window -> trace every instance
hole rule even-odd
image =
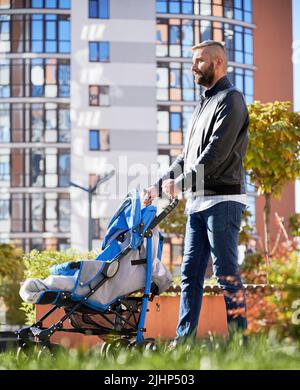
[[[178,101],[182,100],[187,101],[194,101],[199,99],[200,92],[201,90],[200,86],[195,84],[193,79],[193,75],[190,69],[190,63],[168,62],[158,62],[157,69],[157,100],[164,101]]]
[[[109,0],[89,0],[89,18],[98,18],[105,19],[109,18]]]
[[[68,150],[53,148],[37,149],[31,148],[31,165],[30,169],[31,181],[31,186],[36,187],[41,187],[54,188],[58,186],[61,187],[68,187],[70,179],[70,151]]]
[[[0,104],[0,143],[9,143],[10,141],[10,119],[9,104]]]
[[[10,218],[9,207],[9,200],[6,200],[0,199],[0,221],[4,220],[8,220]]]
[[[109,106],[110,102],[109,95],[109,86],[90,85],[92,86],[89,86],[89,105],[92,106]]]
[[[195,106],[181,106],[171,105],[169,106],[158,106],[157,119],[157,142],[161,145],[173,145],[179,146],[183,145],[186,131],[187,127],[193,111]]]
[[[93,239],[97,239],[100,240],[104,238],[106,230],[107,230],[107,226],[109,222],[109,218],[93,218],[92,220],[93,228],[92,230],[93,234]]]
[[[8,15],[0,15],[0,53],[7,52],[11,51],[10,50],[10,16]]]
[[[64,9],[70,9],[71,1],[72,0],[31,0],[31,7],[34,8],[42,8],[57,9],[55,8]]]
[[[50,193],[44,194],[30,194],[31,216],[30,232],[36,232],[66,233],[70,232],[70,200],[69,195],[66,194]]]
[[[89,140],[90,150],[92,151],[96,150],[96,151],[100,150],[99,133],[99,131],[97,130],[90,130],[89,135]]]
[[[0,185],[9,185],[10,183],[10,156],[6,154],[2,154],[4,155],[0,155]]]
[[[108,62],[110,58],[109,49],[109,42],[89,42],[89,61],[92,62]]]
[[[35,53],[70,53],[70,15],[54,15],[50,14],[42,15],[36,14],[38,15],[31,15],[31,22],[27,20],[27,24],[31,23],[31,51]]]
[[[13,53],[22,53],[26,52],[43,53],[70,53],[70,15],[44,14],[14,14],[10,15],[0,15],[0,52]]]
[[[25,209],[24,194],[11,194],[11,231],[14,232],[24,232],[25,230]]]
[[[10,97],[10,73],[9,60],[1,59],[0,60],[0,98],[5,98]]]
[[[90,130],[89,133],[89,150],[92,151],[108,151],[110,147],[110,143],[108,130]]]

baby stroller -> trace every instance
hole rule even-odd
[[[26,348],[32,344],[51,349],[52,345],[50,338],[56,332],[74,332],[91,335],[97,335],[104,339],[108,338],[119,345],[140,345],[146,342],[144,338],[145,324],[148,302],[168,288],[172,282],[172,277],[160,261],[160,256],[162,251],[163,239],[156,227],[178,204],[178,200],[174,199],[160,214],[156,215],[157,211],[156,207],[152,205],[142,208],[138,191],[132,191],[127,196],[110,221],[107,232],[102,244],[102,250],[95,260],[87,261],[70,262],[51,267],[51,281],[57,281],[52,285],[40,280],[31,280],[31,286],[39,286],[39,283],[47,286],[34,295],[35,299],[31,301],[37,304],[53,304],[52,308],[32,325],[16,331],[19,349]],[[44,320],[59,308],[63,308],[65,313],[61,319],[47,328],[43,326]],[[64,329],[63,324],[66,320],[70,321],[73,328]],[[63,281],[68,288],[62,288]],[[136,290],[141,293],[132,295]]]

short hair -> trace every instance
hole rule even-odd
[[[226,55],[226,52],[225,47],[223,43],[219,41],[210,40],[206,40],[192,47],[192,51],[194,51],[201,48],[212,46],[217,46],[221,48],[224,52]]]

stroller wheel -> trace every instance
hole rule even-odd
[[[40,361],[46,358],[50,358],[48,357],[54,358],[54,351],[51,347],[51,346],[46,345],[42,345],[39,349],[39,350],[37,354],[37,360]]]
[[[153,352],[157,350],[157,345],[156,347],[155,341],[149,341],[151,342],[147,342],[147,344],[145,346],[145,351],[153,351]]]
[[[104,341],[101,345],[100,350],[100,356],[103,358],[107,357],[106,356],[106,350],[109,344],[108,343]]]
[[[123,349],[123,350],[127,348],[130,342],[128,339],[122,338],[113,341],[109,343],[107,343],[107,347],[105,349],[105,357],[109,359],[113,359],[113,360],[117,358],[121,350]]]
[[[26,362],[29,360],[29,349],[30,349],[28,344],[24,342],[22,342],[19,346],[16,353],[16,359],[19,363],[22,360]]]

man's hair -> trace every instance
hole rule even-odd
[[[227,56],[225,46],[222,42],[211,40],[206,40],[192,47],[192,50],[193,52],[199,49],[207,47],[213,47],[217,49],[219,49],[219,56],[220,55],[223,57],[224,61],[224,69],[227,69]],[[213,58],[215,58],[217,54],[218,50],[216,50],[214,54],[213,53]],[[221,53],[220,52],[221,49]]]
[[[224,44],[222,42],[211,40],[206,40],[192,47],[192,51],[194,51],[198,49],[210,46],[217,46],[221,48],[224,52],[226,55],[226,52]]]

